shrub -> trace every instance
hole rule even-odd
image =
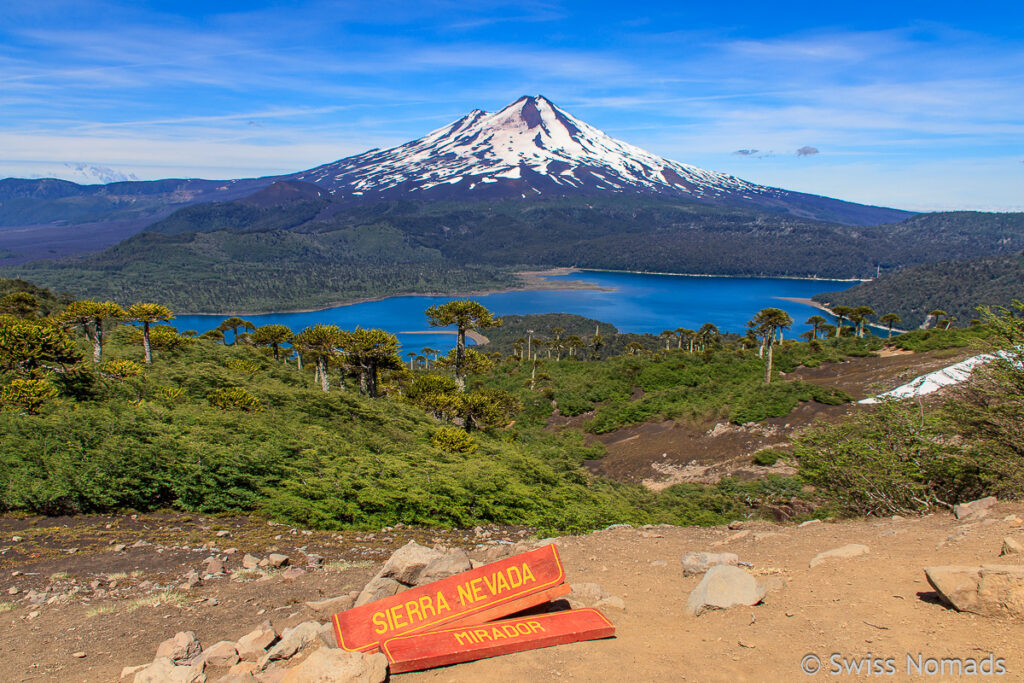
[[[463,430],[455,427],[442,427],[435,432],[431,438],[431,443],[438,448],[445,451],[455,453],[471,453],[476,451],[477,445],[474,439]]]
[[[121,381],[131,377],[137,377],[143,373],[143,368],[139,363],[129,360],[119,360],[115,361],[109,361],[102,364],[99,369],[102,375]]]
[[[214,390],[207,395],[207,399],[212,406],[225,410],[235,409],[247,412],[263,412],[263,406],[257,397],[241,387],[231,387]]]
[[[14,379],[0,390],[0,406],[7,408],[20,409],[29,414],[36,414],[42,406],[56,397],[58,393],[56,388],[47,381],[40,379]]]
[[[778,460],[787,456],[787,454],[781,451],[769,448],[756,452],[752,457],[753,464],[769,467],[775,465]]]

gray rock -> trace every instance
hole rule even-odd
[[[390,578],[408,586],[416,585],[418,577],[430,563],[444,556],[439,551],[420,545],[414,541],[411,541],[394,552],[385,564],[378,576],[384,578]]]
[[[210,647],[205,649],[196,661],[201,661],[210,666],[221,667],[230,667],[237,663],[239,659],[237,648],[234,642],[230,641],[220,641]]]
[[[597,601],[594,606],[597,608],[612,608],[621,610],[625,610],[626,606],[624,600],[617,596],[607,596]]]
[[[307,566],[313,567],[317,567],[323,565],[325,558],[321,555],[314,553],[307,553],[306,558]]]
[[[457,549],[433,560],[423,569],[416,581],[417,586],[422,585],[446,578],[472,569],[471,559],[463,550]]]
[[[166,657],[159,657],[146,667],[135,674],[134,683],[202,683],[205,679],[203,663],[187,666],[178,666],[170,659]]]
[[[307,573],[306,570],[298,567],[290,567],[281,572],[281,579],[285,581],[293,581],[298,578]]]
[[[997,497],[993,496],[989,496],[981,499],[961,504],[954,506],[954,514],[957,520],[963,519],[969,516],[974,515],[995,505],[998,501]]]
[[[255,629],[237,641],[237,648],[241,661],[257,661],[265,655],[265,651],[278,639],[278,635],[271,622],[267,620]]]
[[[162,642],[158,647],[156,651],[155,659],[167,658],[176,664],[189,662],[201,653],[202,647],[194,631],[177,632],[175,636]]]
[[[316,613],[328,616],[351,609],[355,604],[355,598],[349,594],[347,595],[316,601],[305,602],[304,604]]]
[[[928,567],[924,570],[928,581],[944,601],[958,611],[968,612],[995,617],[1007,617],[1019,620],[1024,619],[1024,565],[983,565],[979,567],[953,566]]]
[[[726,565],[735,566],[739,560],[737,555],[732,553],[687,552],[682,557],[682,567],[684,576],[689,576],[703,573],[713,566],[720,565]]]
[[[607,595],[601,586],[596,583],[591,583],[584,582],[580,583],[572,584],[572,589],[567,598],[571,603],[575,603],[580,606],[592,606]]]
[[[1024,544],[1015,539],[1010,537],[1007,537],[1003,539],[1000,556],[1015,555],[1024,554]]]
[[[338,645],[335,630],[331,622],[326,622],[319,628],[317,635],[324,647],[331,648],[338,648]]]
[[[212,575],[223,574],[226,568],[224,563],[220,560],[215,558],[205,562],[207,573]]]
[[[364,588],[360,593],[355,603],[356,607],[387,597],[393,596],[406,588],[393,578],[374,577]]]
[[[809,566],[812,568],[831,559],[846,559],[866,554],[869,552],[868,546],[860,544],[849,544],[844,546],[819,553],[810,561]]]
[[[242,560],[242,564],[243,568],[248,569],[255,569],[259,567],[260,559],[248,553],[243,556]]]
[[[282,634],[281,640],[267,652],[266,659],[272,661],[291,658],[303,648],[318,638],[318,634],[321,624],[316,621],[306,621],[290,629],[286,629]]]
[[[270,566],[277,568],[289,565],[290,559],[287,555],[276,553],[271,553],[267,559]]]
[[[382,683],[387,677],[387,658],[379,653],[370,655],[337,649],[320,649],[310,655],[307,659],[297,666],[288,670],[281,679],[280,683]]]
[[[742,569],[727,565],[716,565],[711,567],[689,597],[686,607],[687,613],[697,617],[711,609],[726,609],[741,605],[754,605],[762,602],[767,590],[752,576]]]

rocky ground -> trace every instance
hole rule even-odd
[[[1024,505],[1003,503],[959,521],[948,512],[920,518],[869,519],[795,526],[738,520],[727,528],[618,528],[556,540],[570,583],[577,586],[573,604],[600,604],[618,630],[614,639],[573,644],[392,677],[402,681],[665,680],[802,681],[806,654],[821,658],[821,678],[866,679],[864,672],[830,676],[835,654],[852,666],[868,657],[893,660],[891,680],[956,680],[956,676],[916,674],[913,662],[929,660],[1003,658],[1007,681],[1024,679],[1023,622],[1004,611],[1022,608],[1024,591],[1019,585],[992,617],[957,611],[945,604],[924,576],[924,567],[943,565],[1022,564]],[[124,667],[150,663],[165,640],[191,630],[208,653],[207,680],[217,681],[230,670],[211,645],[240,639],[269,619],[276,634],[307,622],[291,633],[292,641],[305,643],[293,657],[269,662],[259,677],[233,680],[276,681],[325,645],[312,632],[330,616],[304,603],[359,592],[396,548],[409,541],[466,550],[479,564],[534,545],[526,529],[483,529],[460,532],[390,529],[373,534],[310,532],[251,519],[155,516],[58,519],[0,518],[0,648],[5,680],[118,681]],[[703,569],[680,564],[685,553],[733,553],[738,572],[756,582],[763,604],[708,610],[695,617],[686,604],[704,577]],[[818,555],[843,547],[838,556]]]

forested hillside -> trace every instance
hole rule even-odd
[[[685,273],[792,276],[871,277],[879,266],[883,271],[946,259],[1019,252],[1024,246],[1024,221],[1019,214],[932,214],[889,226],[855,227],[829,224],[777,214],[674,201],[630,197],[431,204],[396,202],[350,206],[304,196],[275,205],[242,201],[187,207],[150,227],[153,234],[138,235],[100,254],[69,260],[3,268],[2,273],[91,296],[125,301],[142,298],[159,299],[193,312],[277,310],[324,305],[344,299],[410,292],[451,292],[510,285],[514,268],[564,266]]]
[[[842,291],[819,294],[812,298],[822,303],[855,307],[865,305],[882,312],[895,312],[902,320],[901,327],[916,327],[922,324],[931,311],[940,310],[950,314],[954,325],[963,326],[981,317],[977,307],[984,306],[1010,307],[1014,300],[1024,300],[1024,255],[1009,255],[1000,257],[941,262],[907,268],[855,286]],[[949,318],[944,315],[939,323],[944,325]]]

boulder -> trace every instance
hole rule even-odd
[[[164,657],[159,657],[146,667],[135,674],[134,683],[201,683],[206,680],[203,671],[204,666],[201,662],[195,665],[187,666],[176,666],[170,658]]]
[[[281,579],[285,581],[293,581],[306,573],[306,570],[298,567],[290,567],[281,572]]]
[[[234,665],[239,662],[238,650],[234,642],[230,641],[220,641],[212,646],[205,649],[200,656],[199,661],[201,660],[210,666],[221,667],[229,667]]]
[[[414,586],[423,570],[433,561],[443,557],[442,552],[420,545],[413,540],[393,553],[377,576],[384,578],[390,578],[408,586]]]
[[[866,554],[869,552],[868,546],[860,544],[848,544],[843,546],[819,553],[810,562],[808,566],[812,568],[831,559],[846,559]]]
[[[689,596],[686,607],[687,613],[697,617],[711,609],[727,609],[735,606],[759,604],[763,599],[767,591],[756,579],[741,568],[727,565],[715,565],[708,570],[699,584]]]
[[[335,630],[331,622],[328,622],[321,625],[317,635],[323,646],[329,648],[338,648],[338,645]]]
[[[211,575],[222,574],[225,572],[225,566],[224,561],[214,558],[209,560],[205,563],[206,567],[206,572]]]
[[[682,567],[684,576],[689,576],[703,573],[713,566],[718,565],[726,565],[735,566],[739,560],[737,555],[732,553],[687,552],[682,557]]]
[[[1015,555],[1024,554],[1024,544],[1017,540],[1011,537],[1007,537],[1003,539],[1000,556]]]
[[[387,660],[384,655],[379,653],[370,655],[337,649],[320,649],[313,653],[299,665],[287,671],[280,683],[382,683],[387,677]]]
[[[471,559],[462,549],[457,549],[431,561],[422,571],[416,581],[416,585],[423,585],[455,575],[472,569]]]
[[[260,559],[248,553],[243,556],[242,560],[242,564],[243,568],[252,570],[259,567]]]
[[[166,658],[170,660],[175,664],[189,662],[201,653],[202,647],[194,631],[186,632],[179,632],[173,637],[162,642],[158,647],[156,651],[155,659]]]
[[[271,553],[267,559],[270,565],[271,566],[277,568],[289,565],[290,559],[287,555],[276,553]]]
[[[924,570],[928,581],[944,601],[958,611],[968,612],[995,617],[1007,617],[1024,621],[1024,565],[983,565],[979,567],[953,566],[928,567]]]
[[[997,497],[993,496],[989,496],[981,499],[961,504],[954,506],[954,514],[957,520],[963,519],[969,516],[974,515],[995,505],[998,501]]]
[[[269,650],[266,655],[267,661],[272,661],[291,658],[307,645],[317,639],[321,624],[316,621],[307,621],[283,632],[280,641]]]
[[[355,604],[355,599],[349,594],[317,601],[310,601],[303,603],[316,613],[329,616],[351,609]]]
[[[267,620],[255,629],[237,641],[237,649],[240,659],[244,661],[257,661],[265,655],[265,651],[278,639],[278,635],[271,622]]]
[[[406,588],[395,579],[380,577],[378,576],[373,579],[363,588],[355,602],[355,607],[387,597],[394,595]]]

